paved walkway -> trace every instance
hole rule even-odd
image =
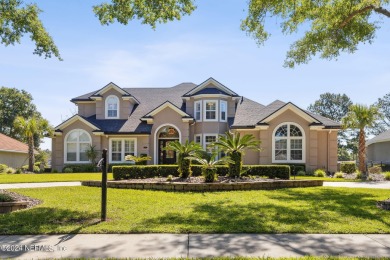
[[[25,259],[48,258],[101,258],[114,257],[118,258],[133,257],[151,258],[184,257],[243,256],[272,257],[296,257],[308,255],[349,256],[386,257],[390,256],[390,235],[366,235],[362,234],[346,235],[322,234],[193,234],[73,234],[65,235],[36,235],[14,236],[0,236],[0,258],[21,258]]]
[[[357,188],[366,188],[385,189],[389,189],[390,191],[390,182],[388,181],[384,182],[324,182],[323,186],[330,187],[338,187]]]
[[[4,184],[0,184],[0,189],[9,189],[28,188],[34,188],[53,187],[73,186],[81,186],[81,182],[45,182],[41,183],[22,183]]]

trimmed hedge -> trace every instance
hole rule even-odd
[[[139,179],[159,177],[167,177],[170,175],[177,177],[179,176],[178,169],[178,165],[148,165],[144,166],[135,165],[131,166],[112,166],[113,176],[115,180],[134,179]],[[269,178],[290,179],[290,167],[286,165],[247,165],[243,167],[243,175],[246,176],[250,175],[265,176]],[[217,166],[217,175],[225,176],[228,175],[229,170],[229,166]],[[192,176],[200,176],[202,175],[201,171],[202,167],[198,165],[191,165],[192,172]]]
[[[96,172],[97,172],[97,167],[89,163],[87,164],[68,164],[63,166],[62,172],[67,173],[65,172],[78,173]],[[68,169],[70,170],[65,170]]]
[[[355,173],[356,171],[356,166],[355,162],[344,162],[342,163],[341,163],[340,167],[340,171],[347,174]]]

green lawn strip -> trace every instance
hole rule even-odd
[[[329,182],[362,182],[362,180],[351,179],[335,178],[323,177],[305,176],[296,176],[295,179],[298,180],[321,180]],[[294,180],[294,176],[292,176],[291,175],[290,180]]]
[[[102,176],[101,173],[58,173],[54,174],[50,173],[48,174],[0,174],[0,184],[13,183],[28,183],[51,182],[66,182],[75,181],[96,180],[101,180]],[[113,180],[112,173],[108,173],[108,180]]]
[[[375,202],[389,198],[388,190],[372,189],[352,189],[324,187],[284,189],[267,191],[242,191],[193,193],[116,189],[108,189],[108,207],[107,214],[109,221],[100,224],[100,188],[86,187],[57,187],[53,188],[19,189],[14,191],[45,201],[44,203],[31,209],[0,215],[0,234],[44,234],[67,233],[219,233],[390,233],[390,223],[389,212],[376,207]]]

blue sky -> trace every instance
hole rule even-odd
[[[26,36],[20,45],[8,46],[0,45],[0,86],[13,87],[26,90],[32,94],[39,111],[55,126],[75,113],[78,108],[69,99],[99,89],[111,81],[122,87],[170,87],[183,82],[201,83],[209,77],[213,77],[238,93],[266,105],[275,100],[290,101],[305,109],[318,98],[320,94],[327,92],[347,94],[354,102],[372,104],[379,98],[390,92],[390,60],[387,56],[390,52],[390,25],[386,19],[382,25],[373,44],[361,45],[355,54],[342,54],[337,61],[322,60],[315,58],[307,65],[301,65],[294,69],[283,68],[283,62],[290,45],[299,35],[286,36],[282,35],[276,19],[267,21],[268,28],[272,34],[271,38],[264,46],[258,47],[253,39],[240,30],[240,21],[246,17],[246,1],[229,0],[219,1],[196,0],[197,9],[192,15],[183,17],[181,21],[158,25],[156,31],[138,21],[130,22],[127,26],[116,24],[102,27],[92,11],[92,5],[100,3],[104,0],[74,0],[62,1],[42,0],[37,2],[43,12],[40,16],[44,24],[56,43],[64,60],[59,62],[56,58],[46,59],[32,54],[35,45]],[[50,148],[50,141],[46,140],[41,148]]]

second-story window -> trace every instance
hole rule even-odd
[[[106,103],[106,118],[119,118],[119,100],[117,96],[112,95],[108,97],[107,96]]]
[[[220,102],[220,121],[227,121],[227,102],[222,100]]]
[[[217,121],[217,112],[218,114],[217,107],[218,101],[214,100],[205,100],[204,103],[204,121]]]
[[[201,118],[201,111],[202,101],[196,101],[194,104],[194,112],[195,120],[198,121],[202,121]]]

